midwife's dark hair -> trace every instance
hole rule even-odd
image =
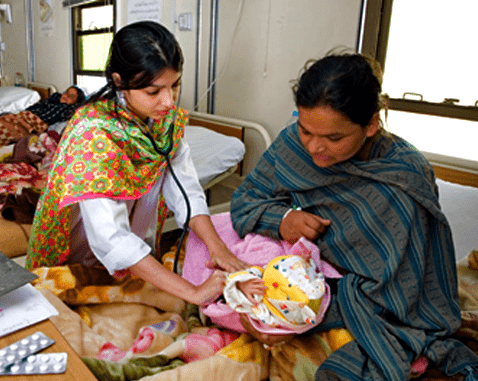
[[[302,73],[293,88],[295,102],[297,107],[313,108],[319,106],[328,106],[349,118],[352,122],[364,127],[368,125],[374,115],[382,109],[383,105],[381,93],[381,86],[382,76],[379,64],[369,58],[359,54],[341,53],[343,54],[331,54],[319,60],[307,62]]]
[[[110,99],[114,98],[117,90],[141,89],[150,85],[159,74],[166,69],[172,69],[178,72],[182,72],[184,60],[181,49],[173,34],[160,24],[152,21],[142,21],[127,25],[117,32],[110,47],[110,54],[106,72],[107,84],[89,98],[89,102],[95,102],[101,95]],[[121,78],[121,84],[117,86],[112,77],[112,73],[118,73]]]

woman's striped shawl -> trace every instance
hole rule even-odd
[[[459,342],[448,337],[460,327],[460,318],[454,250],[451,232],[447,221],[440,208],[433,170],[424,157],[405,140],[383,131],[375,140],[368,161],[351,160],[328,168],[318,168],[303,147],[298,137],[297,124],[283,131],[259,162],[255,169],[233,195],[231,214],[234,226],[240,236],[253,232],[279,238],[278,228],[284,212],[294,205],[332,221],[327,231],[317,242],[323,257],[348,272],[338,283],[336,296],[320,329],[344,326],[348,328],[356,339],[332,354],[321,366],[316,375],[316,380],[409,380],[410,363],[419,355],[425,355],[449,374],[461,371],[466,367],[478,365],[478,360],[473,353]]]

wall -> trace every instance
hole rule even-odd
[[[250,120],[262,124],[274,139],[284,126],[294,109],[290,80],[295,79],[306,61],[311,58],[318,58],[336,46],[356,48],[362,0],[219,0],[217,81],[215,114]],[[203,95],[207,86],[208,73],[210,0],[163,0],[163,13],[161,22],[175,33],[184,51],[186,61],[183,82],[181,105],[189,110],[194,107],[196,4],[201,3],[202,19],[199,96]],[[34,15],[35,79],[40,82],[53,83],[61,91],[72,82],[71,65],[70,16],[69,11],[61,7],[61,0],[54,0],[54,35],[50,37],[40,35],[38,15],[39,11],[38,0],[32,0]],[[27,0],[2,0],[12,5],[14,24],[2,23],[2,35],[7,45],[5,71],[11,79],[16,71],[26,72],[25,24],[24,5]],[[173,21],[174,16],[182,12],[191,12],[193,16],[193,31],[179,31]],[[117,23],[119,28],[127,23],[128,0],[117,0]],[[207,111],[206,97],[198,105],[200,111]]]
[[[22,1],[16,0],[18,1],[3,1],[0,3],[6,3],[11,5],[12,23],[7,25],[6,21],[2,18],[0,25],[1,28],[0,39],[5,42],[4,63],[4,74],[8,84],[13,84],[15,71],[19,71],[26,74],[26,67],[27,69],[26,58],[25,21],[24,5]]]
[[[35,68],[34,77],[35,81],[54,84],[61,91],[68,87],[72,80],[71,67],[72,63],[70,45],[70,15],[68,10],[61,7],[61,0],[54,0],[53,11],[52,15],[54,28],[52,36],[45,36],[40,33],[39,12],[39,0],[32,0],[32,7],[34,20],[33,27],[35,57],[34,64]],[[13,23],[9,25],[2,21],[2,37],[6,44],[5,59],[5,72],[8,83],[13,85],[15,72],[20,71],[27,77],[28,70],[27,65],[26,29],[28,0],[11,0],[2,2],[11,4]]]

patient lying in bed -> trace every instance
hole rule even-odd
[[[6,114],[0,117],[0,212],[4,219],[25,224],[32,223],[37,202],[41,191],[46,181],[47,172],[57,145],[60,139],[60,135],[53,131],[46,131],[50,125],[63,121],[67,121],[73,114],[78,106],[86,99],[82,90],[75,86],[70,86],[63,94],[55,93],[45,100],[37,103],[16,114]]]
[[[62,93],[54,93],[48,98],[29,107],[25,110],[15,114],[5,114],[0,117],[0,146],[3,146],[14,143],[23,137],[33,133],[38,134],[46,131],[49,126],[62,121],[66,121],[71,118],[78,106],[82,104],[85,99],[85,94],[81,89],[75,86],[71,86]]]

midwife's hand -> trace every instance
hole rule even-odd
[[[248,263],[242,261],[229,250],[226,245],[221,242],[221,243],[212,247],[207,247],[210,254],[210,260],[205,264],[209,268],[221,269],[230,272],[236,272],[251,267]]]
[[[242,261],[233,254],[219,236],[212,223],[211,218],[207,215],[198,215],[191,218],[189,225],[194,232],[205,244],[210,255],[210,260],[206,264],[207,267],[217,269],[221,269],[230,272],[235,272],[250,267],[250,265]]]
[[[226,273],[217,269],[206,281],[199,286],[197,286],[193,298],[193,303],[198,305],[202,305],[213,301],[222,294],[226,281]]]
[[[294,243],[302,237],[304,237],[311,241],[315,240],[326,231],[327,227],[331,224],[331,220],[324,219],[316,215],[302,211],[294,210],[287,214],[287,215],[282,221],[279,228],[279,232],[283,239],[291,243]]]
[[[248,319],[246,314],[240,313],[240,319],[242,326],[246,329],[249,334],[259,341],[263,343],[266,348],[269,348],[287,343],[295,337],[295,334],[268,334],[261,332],[257,331],[252,325]]]

